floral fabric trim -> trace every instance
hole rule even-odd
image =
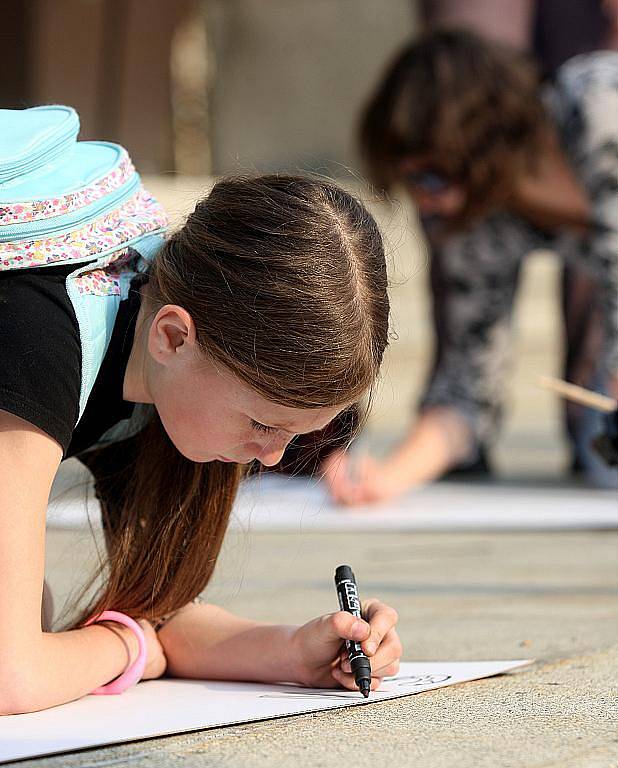
[[[109,172],[89,185],[77,191],[55,198],[44,200],[11,203],[0,206],[0,226],[25,223],[58,216],[70,213],[98,200],[124,185],[136,171],[126,151],[123,148],[119,164]]]
[[[95,260],[99,254],[121,248],[128,242],[140,236],[167,227],[167,218],[162,206],[147,192],[140,187],[137,193],[121,206],[84,227],[59,236],[40,240],[0,243],[0,270],[43,266],[59,262],[82,261]]]
[[[80,294],[104,296],[113,295],[121,295],[121,275],[127,271],[135,271],[132,267],[140,254],[131,254],[127,248],[103,260],[96,269],[82,273],[73,279],[75,286]]]
[[[102,296],[117,295],[121,295],[120,276],[107,274],[105,270],[101,269],[97,269],[83,274],[77,277],[74,282],[80,295],[84,294]]]

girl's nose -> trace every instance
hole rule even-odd
[[[263,465],[268,467],[276,465],[281,459],[292,438],[290,437],[283,439],[270,439],[261,449],[256,457]]]

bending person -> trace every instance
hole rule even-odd
[[[553,84],[542,89],[533,68],[522,55],[465,31],[438,31],[405,48],[393,63],[369,104],[362,123],[362,145],[374,183],[385,190],[401,184],[416,203],[432,252],[431,281],[437,342],[434,368],[416,420],[397,449],[382,463],[366,460],[353,477],[347,456],[340,451],[328,458],[325,471],[336,500],[351,504],[384,500],[459,468],[487,468],[486,454],[499,428],[510,341],[511,315],[522,259],[535,248],[552,248],[570,265],[578,280],[565,283],[566,351],[567,379],[615,395],[618,391],[618,128],[614,116],[618,107],[618,53],[604,52],[580,55],[560,66]],[[571,407],[566,416],[574,469],[581,469],[593,484],[618,487],[618,472],[605,467],[589,448],[590,439],[600,428],[596,414]]]

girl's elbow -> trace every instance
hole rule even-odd
[[[30,713],[41,709],[41,689],[22,670],[5,668],[4,664],[0,675],[0,716]]]

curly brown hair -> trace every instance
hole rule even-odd
[[[408,45],[398,55],[370,100],[362,117],[360,136],[361,148],[371,179],[376,186],[386,190],[401,178],[400,164],[404,158],[422,158],[432,170],[463,186],[466,192],[466,205],[457,218],[457,224],[464,224],[503,202],[508,196],[514,178],[533,162],[543,137],[547,118],[541,99],[538,76],[534,66],[520,53],[505,46],[485,40],[471,32],[457,29],[443,29],[435,31]]]

